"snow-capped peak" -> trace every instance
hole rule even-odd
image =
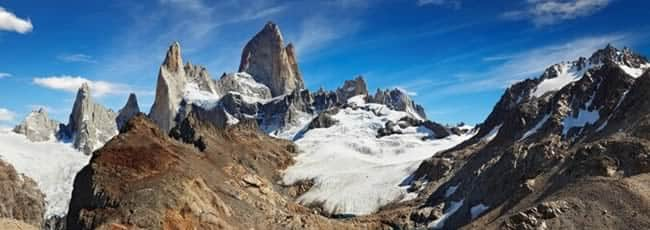
[[[650,68],[650,64],[647,59],[633,52],[628,48],[624,48],[623,50],[619,50],[610,45],[603,49],[596,51],[589,59],[581,57],[574,61],[556,64],[549,67],[539,79],[539,83],[531,92],[530,96],[535,97],[540,97],[549,92],[560,90],[565,86],[579,80],[591,70],[600,68],[604,65],[616,65],[626,72],[630,77],[637,78]]]

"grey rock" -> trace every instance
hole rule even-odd
[[[132,93],[133,94],[130,94],[126,104],[125,105],[119,112],[119,113],[116,119],[117,125],[119,130],[123,129],[122,128],[128,121],[130,119],[139,113],[140,113],[139,105],[138,104],[136,95]]]
[[[226,74],[224,73],[220,79],[216,83],[218,90],[220,94],[224,95],[228,93],[235,93],[240,94],[245,97],[248,102],[257,102],[255,101],[270,99],[272,96],[270,89],[265,85],[257,82],[250,74],[246,73],[234,73]]]
[[[246,72],[253,76],[255,80],[269,87],[272,95],[274,97],[290,93],[295,90],[304,88],[304,83],[297,64],[294,47],[290,44],[285,47],[282,35],[279,28],[276,24],[270,22],[265,25],[263,29],[254,36],[246,45],[242,54],[239,72]]]
[[[181,48],[179,42],[174,42],[167,51],[166,57],[160,68],[157,82],[156,93],[153,105],[149,114],[150,118],[166,133],[177,123],[175,121],[180,104],[183,99],[183,95],[187,85],[192,83],[198,90],[217,95],[217,87],[205,68],[187,63],[184,67],[182,57]]]
[[[400,89],[384,90],[377,89],[377,90],[374,96],[369,98],[369,102],[387,105],[390,108],[394,110],[406,112],[417,118],[422,119],[426,119],[426,115],[422,106],[416,104],[410,97],[410,96]]]
[[[358,77],[352,80],[346,80],[341,88],[338,88],[336,91],[339,100],[345,102],[350,98],[359,95],[363,95],[367,96],[368,94],[366,83],[362,76],[358,76]]]
[[[321,88],[313,95],[314,101],[314,108],[318,111],[323,111],[331,108],[336,106],[340,106],[341,105],[341,101],[339,99],[338,95],[334,92],[330,92],[326,91],[322,88]]]
[[[112,110],[106,108],[101,105],[94,102],[92,98],[89,86],[84,83],[78,92],[68,124],[66,128],[68,137],[72,137],[74,147],[88,154],[101,146],[118,133],[116,120],[117,116]]]
[[[49,119],[47,112],[42,108],[32,112],[18,125],[13,129],[14,132],[25,135],[30,141],[38,142],[51,140],[56,139],[61,126],[62,126],[59,122]]]

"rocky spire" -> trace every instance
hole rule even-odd
[[[175,124],[175,119],[186,89],[187,84],[192,82],[194,86],[198,87],[199,94],[207,93],[208,94],[217,94],[217,90],[214,82],[211,78],[206,68],[188,63],[183,65],[181,48],[179,42],[175,42],[170,45],[166,55],[165,59],[160,67],[157,83],[155,100],[149,115],[151,119],[155,121],[163,131],[168,132]]]
[[[133,117],[139,113],[140,113],[139,105],[138,104],[136,95],[133,93],[131,93],[128,98],[127,102],[124,107],[120,110],[116,120],[118,127],[121,130],[124,125]]]
[[[117,116],[114,112],[94,102],[91,96],[90,86],[85,82],[79,89],[66,130],[66,135],[74,140],[74,146],[78,149],[88,154],[100,147],[117,133],[117,125],[115,121]]]
[[[181,48],[179,43],[178,42],[174,42],[168,49],[165,59],[162,65],[170,72],[177,72],[181,70],[183,66],[183,62],[181,54]]]
[[[181,49],[178,42],[174,42],[169,48],[166,54],[166,58],[160,67],[157,83],[155,100],[149,115],[151,119],[155,121],[163,131],[167,132],[173,127],[175,115],[182,98],[183,90],[185,86],[185,72],[182,63]]]
[[[256,34],[247,44],[243,50],[239,72],[246,72],[253,76],[255,80],[269,87],[273,97],[289,93],[296,89],[304,89],[304,83],[296,60],[295,49],[291,43],[285,47],[281,32],[278,26],[272,22],[268,22],[261,31]]]

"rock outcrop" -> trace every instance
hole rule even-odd
[[[347,102],[348,99],[355,96],[360,95],[368,96],[368,92],[366,83],[362,76],[359,76],[352,80],[346,80],[343,85],[343,86],[337,89],[336,92],[336,96],[337,94],[339,100],[343,102]]]
[[[399,111],[403,111],[415,116],[420,119],[426,119],[426,115],[423,107],[417,104],[411,99],[409,95],[402,90],[398,89],[387,90],[383,90],[377,89],[377,90],[374,96],[369,98],[368,102],[387,105],[390,108]]]
[[[299,69],[297,63],[294,47],[291,43],[285,47],[282,35],[279,28],[276,24],[270,22],[265,25],[263,29],[259,32],[248,42],[243,50],[240,64],[239,71],[249,73],[257,81],[269,87],[272,95],[274,97],[290,93],[304,88],[304,83]]]
[[[120,109],[117,117],[116,120],[117,125],[119,130],[121,130],[131,118],[140,113],[140,109],[138,103],[136,95],[132,93],[133,94],[130,94],[126,103],[122,109]]]
[[[66,127],[66,135],[73,140],[74,147],[88,154],[100,147],[111,138],[118,133],[116,121],[117,115],[111,110],[106,108],[101,105],[94,102],[88,84],[84,83],[78,91],[68,125]]]
[[[217,87],[223,96],[224,95],[230,93],[242,95],[246,101],[250,103],[254,103],[272,98],[271,90],[265,85],[257,82],[250,74],[246,73],[236,73],[226,74],[224,73],[221,78],[217,82]]]
[[[41,226],[45,212],[45,196],[38,188],[36,182],[30,178],[16,172],[14,168],[4,161],[0,160],[0,228],[5,229],[2,222],[9,222],[9,220],[2,221],[3,218],[11,219],[21,221],[34,226]]]
[[[59,132],[61,130],[62,124],[56,121],[49,118],[46,110],[42,108],[35,111],[33,111],[18,125],[13,129],[14,132],[25,135],[30,141],[39,142],[43,141],[56,140]]]

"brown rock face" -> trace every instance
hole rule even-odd
[[[32,179],[17,173],[12,166],[0,160],[0,229],[7,229],[3,226],[10,220],[2,220],[2,218],[7,218],[17,220],[36,226],[41,226],[45,209],[44,194],[38,190],[37,185]]]
[[[273,97],[289,93],[297,89],[304,89],[304,84],[303,79],[297,64],[294,47],[290,44],[285,47],[279,27],[275,24],[270,22],[265,25],[263,29],[254,36],[247,44],[243,50],[239,72],[246,72],[253,76],[255,80],[269,87]]]

